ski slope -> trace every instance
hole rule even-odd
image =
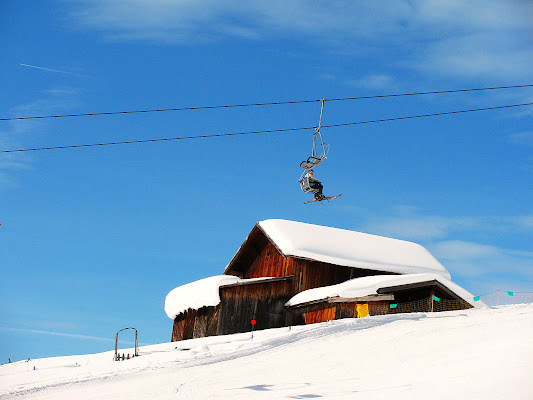
[[[528,399],[533,398],[533,304],[506,306],[495,309],[477,309],[438,313],[401,314],[334,321],[314,325],[275,329],[255,332],[252,341],[250,333],[206,338],[141,347],[139,357],[124,361],[112,361],[114,352],[23,361],[0,366],[0,399],[80,400],[97,399],[330,399]]]

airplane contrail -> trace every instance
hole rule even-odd
[[[19,63],[20,67],[21,66],[38,69],[47,71],[51,72],[55,72],[60,73],[72,75],[82,77],[88,78],[92,78],[91,76],[83,75],[70,72],[53,69],[47,68],[31,65],[26,64],[22,63]]]
[[[7,328],[1,327],[0,330],[4,331],[19,332],[50,335],[66,337],[82,339],[90,340],[105,341],[113,342],[116,340],[112,338],[105,338],[86,335],[78,334],[74,334],[59,332],[40,330],[33,329],[13,328]]]

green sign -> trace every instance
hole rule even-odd
[[[390,308],[393,309],[397,307],[397,304],[390,304]]]

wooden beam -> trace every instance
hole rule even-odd
[[[362,301],[360,302],[383,301],[394,301],[394,294],[381,295],[371,295],[360,297],[349,298],[339,297],[331,297],[327,298],[328,303],[336,303],[353,302],[357,302]]]
[[[383,301],[394,301],[394,294],[388,294],[386,295],[371,295],[359,297],[349,298],[345,298],[337,296],[333,297],[329,297],[289,306],[287,308],[291,309],[310,306],[323,303],[334,303],[351,302],[355,302],[362,301],[360,302]]]
[[[396,285],[388,287],[383,287],[378,289],[378,293],[382,294],[383,293],[397,292],[406,290],[417,289],[427,287],[435,286],[450,297],[455,300],[463,300],[459,295],[454,292],[449,288],[437,280],[431,280],[429,281],[418,282],[414,283],[401,285]]]
[[[221,285],[220,288],[224,288],[231,287],[249,285],[260,284],[276,282],[281,281],[288,281],[293,279],[293,275],[289,275],[291,276],[279,277],[271,277],[259,278],[255,278],[251,280],[243,281],[238,282],[229,284]]]

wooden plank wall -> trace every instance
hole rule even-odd
[[[291,308],[287,309],[287,325],[293,326],[300,325],[323,322],[336,319],[337,307],[337,303],[332,304],[325,302],[307,306]]]
[[[244,274],[243,278],[274,277],[281,277],[293,275],[293,259],[289,257],[283,257],[275,246],[271,242],[267,240],[263,248]]]
[[[346,302],[344,303],[336,303],[337,307],[336,312],[335,319],[352,318],[356,318],[357,316],[357,302]]]
[[[218,323],[220,312],[220,306],[214,307],[203,307],[198,310],[190,309],[176,317],[174,321],[171,341],[177,341],[208,336],[217,335]]]
[[[284,305],[292,296],[291,290],[292,286],[291,279],[287,280],[268,282],[262,282],[253,284],[222,287],[220,291],[221,302],[220,307],[220,320],[218,328],[218,334],[227,334],[251,331],[251,319],[256,320],[255,330],[274,328],[285,326],[285,309]]]
[[[385,315],[389,313],[389,309],[390,309],[389,305],[392,301],[372,301],[374,302],[369,302],[369,315],[372,316],[381,315]]]
[[[330,307],[326,307],[321,309],[311,310],[307,312],[302,314],[305,322],[305,324],[310,324],[324,322],[332,320],[335,320],[336,310],[336,305],[330,305]]]
[[[366,276],[380,275],[387,274],[386,272],[354,268],[305,259],[293,259],[293,274],[295,278],[295,292],[298,293],[302,291],[314,288],[328,286],[338,284],[354,278]]]
[[[389,301],[357,302],[329,303],[326,301],[320,303],[307,306],[289,309],[288,311],[290,323],[292,325],[316,323],[347,318],[357,318],[357,304],[369,304],[369,316],[387,314],[389,309]]]
[[[319,287],[328,286],[344,282],[350,278],[350,268],[315,261],[299,259],[294,259],[294,274],[297,281],[297,292]]]

